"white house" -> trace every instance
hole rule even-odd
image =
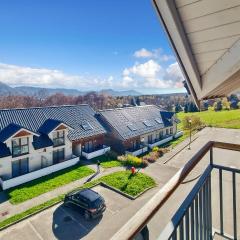
[[[104,136],[106,131],[96,118],[94,110],[89,105],[80,105],[76,106],[67,106],[21,109],[6,109],[0,110],[0,183],[3,189],[6,189],[68,167],[76,164],[79,160],[79,156],[83,156],[88,159],[99,156],[110,150],[104,143]]]

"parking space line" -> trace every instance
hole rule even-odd
[[[62,207],[59,208],[65,213],[65,214],[70,215],[73,220],[79,225],[83,228],[84,228],[85,231],[89,231],[89,229],[80,223],[72,214],[68,212]]]
[[[44,240],[42,237],[33,225],[29,220],[28,222],[31,228],[40,240]]]

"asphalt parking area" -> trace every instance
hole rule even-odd
[[[108,227],[108,220],[124,208],[128,206],[131,200],[126,198],[119,194],[112,191],[101,186],[97,186],[93,188],[93,189],[101,194],[104,198],[106,202],[107,208],[102,217],[88,221],[86,221],[80,212],[76,209],[68,208],[60,204],[53,207],[16,225],[11,227],[0,233],[0,239],[3,240],[40,240],[50,240],[55,239],[64,240],[66,239],[71,240],[75,240],[85,238],[92,239],[94,238],[87,235],[94,230],[93,235],[97,236],[99,228]]]

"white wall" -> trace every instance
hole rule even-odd
[[[56,164],[39,170],[37,171],[31,172],[27,174],[17,177],[8,180],[4,180],[6,181],[0,179],[0,183],[2,187],[3,190],[10,189],[8,188],[14,187],[27,182],[38,178],[52,173],[66,168],[74,165],[78,163],[79,162],[79,158],[77,157],[73,158],[73,159]]]

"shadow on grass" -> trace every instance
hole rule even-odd
[[[97,172],[95,173],[89,178],[84,182],[84,184],[89,182],[99,174],[101,172]]]

